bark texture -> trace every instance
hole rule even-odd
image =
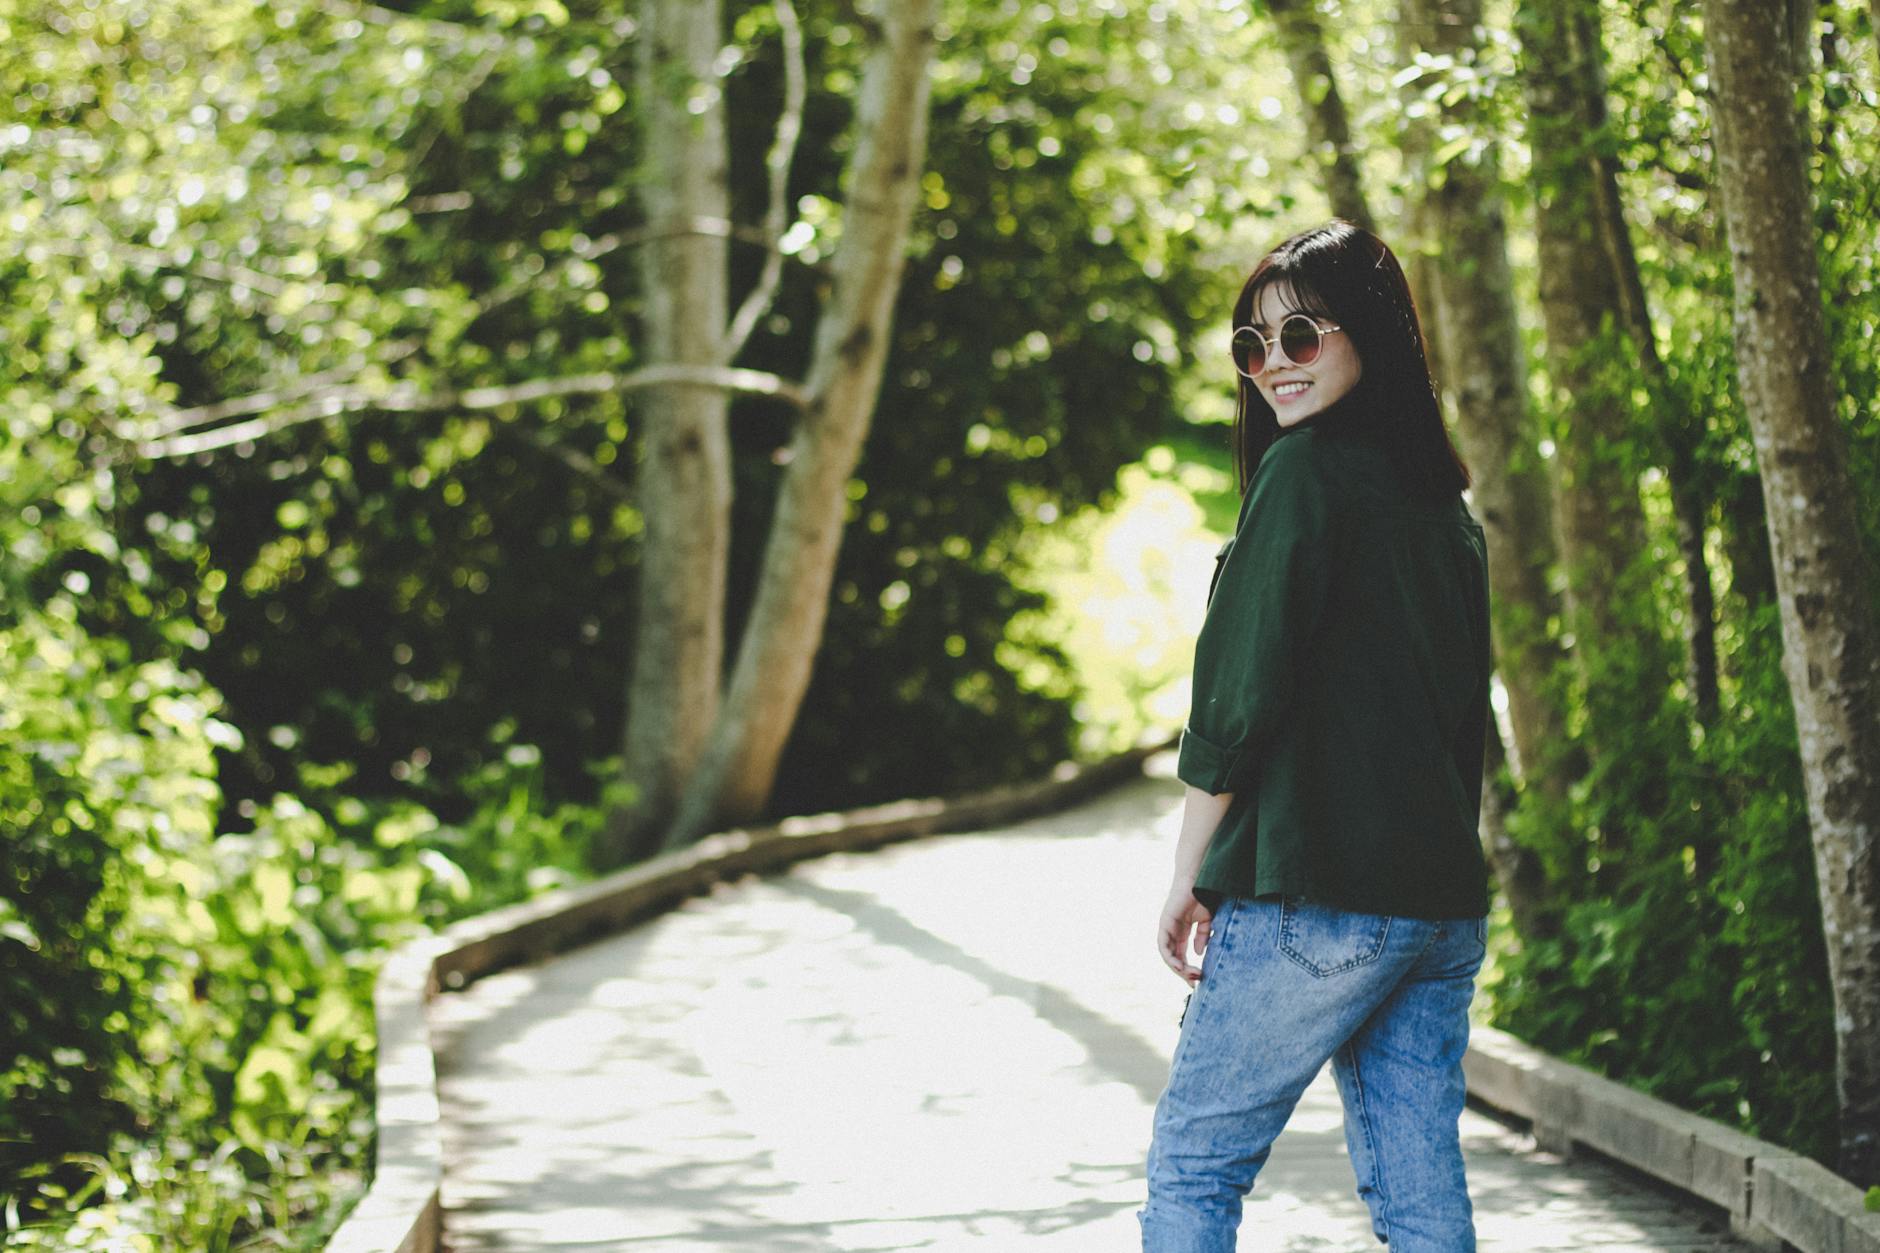
[[[1351,136],[1348,115],[1334,77],[1323,31],[1313,0],[1267,0],[1307,121],[1311,155],[1322,167],[1324,188],[1334,214],[1375,233]]]
[[[835,258],[832,296],[819,321],[807,381],[810,400],[792,441],[759,576],[759,585],[723,705],[664,842],[666,847],[681,847],[720,827],[755,818],[767,802],[786,740],[810,680],[812,663],[820,642],[843,524],[847,485],[869,428],[890,341],[891,316],[903,269],[909,230],[924,161],[936,0],[899,0],[881,8],[879,35],[862,77],[842,239]]]
[[[1410,185],[1419,191],[1404,198],[1402,235],[1391,242],[1409,281],[1438,398],[1448,419],[1454,421],[1454,397],[1447,391],[1453,370],[1448,356],[1438,289],[1440,274],[1437,259],[1440,250],[1439,227],[1431,196],[1422,192],[1430,186],[1429,158],[1434,145],[1435,123],[1434,108],[1418,100],[1420,89],[1413,83],[1405,92],[1396,140]],[[1399,61],[1408,65],[1418,49],[1413,27],[1399,23],[1397,33]],[[1480,469],[1470,464],[1472,474],[1480,475]]]
[[[1617,755],[1664,704],[1671,677],[1652,664],[1662,651],[1652,586],[1657,565],[1642,541],[1648,530],[1636,479],[1641,460],[1633,450],[1632,388],[1641,378],[1619,277],[1631,250],[1624,223],[1609,216],[1618,206],[1613,170],[1604,159],[1606,115],[1598,0],[1524,0],[1516,9],[1536,203],[1537,267],[1548,382],[1560,420],[1555,423],[1554,504],[1567,601],[1567,624],[1588,710],[1587,745],[1596,756]],[[1628,842],[1627,826],[1617,822],[1602,829],[1598,877],[1603,883],[1620,870]],[[1658,814],[1665,804],[1661,794],[1632,797],[1643,814]],[[1664,779],[1663,769],[1643,773],[1646,779]]]
[[[1549,693],[1550,675],[1562,658],[1545,625],[1556,606],[1546,576],[1556,554],[1549,518],[1550,490],[1526,406],[1525,372],[1508,263],[1499,172],[1491,147],[1476,156],[1461,154],[1431,174],[1423,211],[1439,245],[1434,256],[1433,304],[1442,336],[1446,393],[1454,399],[1458,440],[1475,477],[1470,494],[1487,532],[1495,660],[1508,696],[1517,779],[1554,799],[1563,796],[1573,771],[1564,721]],[[1405,52],[1453,57],[1472,45],[1480,20],[1479,0],[1410,0],[1400,33]],[[1539,886],[1544,881],[1532,850],[1516,850],[1491,838],[1490,854],[1522,935],[1535,939],[1553,932],[1557,924]],[[1442,120],[1472,128],[1474,110],[1466,98],[1442,109]]]
[[[677,383],[647,388],[642,404],[643,454],[637,473],[639,504],[645,518],[636,640],[628,688],[623,777],[635,789],[635,801],[610,813],[596,857],[602,864],[619,866],[651,850],[702,754],[719,704],[724,648],[725,586],[730,526],[731,484],[727,391],[716,385]],[[641,349],[646,364],[717,367],[727,314],[727,239],[722,235],[663,229],[664,224],[729,217],[729,198],[723,96],[714,64],[723,40],[721,0],[649,0],[642,6],[637,71],[641,85],[641,204],[652,234],[639,255],[644,303]]]
[[[1880,1184],[1880,715],[1880,645],[1847,465],[1848,438],[1835,413],[1804,143],[1794,110],[1793,59],[1768,55],[1788,43],[1783,7],[1705,0],[1704,15],[1719,179],[1733,265],[1735,326],[1739,379],[1762,477],[1784,643],[1783,660],[1798,729],[1834,1005],[1840,1126],[1839,1171],[1859,1186]]]
[[[1717,730],[1720,711],[1719,660],[1717,649],[1717,607],[1707,542],[1711,503],[1699,465],[1698,448],[1704,434],[1704,419],[1684,409],[1673,410],[1660,403],[1654,422],[1672,503],[1677,545],[1683,563],[1685,679],[1694,719],[1707,735]],[[1667,397],[1671,391],[1656,346],[1655,335],[1634,250],[1619,199],[1616,162],[1610,153],[1602,153],[1599,214],[1608,254],[1618,279],[1621,314],[1640,355],[1640,365],[1656,397]],[[1694,845],[1696,879],[1703,884],[1713,883],[1721,866],[1718,839],[1708,836]],[[1754,532],[1763,534],[1759,516]]]

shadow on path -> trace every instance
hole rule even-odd
[[[822,885],[797,877],[778,879],[773,886],[846,914],[881,941],[907,950],[926,961],[955,969],[979,981],[992,993],[1013,998],[1034,1010],[1047,1023],[1082,1045],[1090,1056],[1091,1064],[1132,1087],[1146,1103],[1154,1105],[1166,1082],[1170,1060],[1131,1029],[1086,1006],[1057,987],[1012,975],[920,926],[865,893]]]

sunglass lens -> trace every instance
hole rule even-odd
[[[1231,342],[1233,355],[1237,368],[1244,374],[1250,376],[1257,375],[1265,365],[1266,344],[1252,328],[1243,326],[1235,331]]]
[[[1320,352],[1321,337],[1317,324],[1305,316],[1293,315],[1285,319],[1280,328],[1280,346],[1286,357],[1295,364],[1304,365],[1312,363]]]

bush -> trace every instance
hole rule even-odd
[[[17,698],[8,716],[21,746],[0,768],[0,815],[11,856],[0,904],[0,977],[11,1044],[0,1077],[0,1133],[11,1150],[4,1190],[13,1244],[74,1249],[221,1249],[267,1232],[276,1247],[318,1247],[337,1220],[341,1196],[359,1188],[372,1135],[373,985],[384,951],[434,925],[551,887],[577,875],[598,811],[569,807],[541,813],[538,751],[511,743],[463,786],[477,806],[470,821],[452,828],[411,803],[369,806],[335,791],[349,771],[310,769],[307,791],[332,807],[331,815],[290,794],[277,794],[249,834],[217,834],[211,746],[234,733],[211,717],[217,699],[194,678],[157,662],[131,666],[54,613],[0,635],[0,679]]]

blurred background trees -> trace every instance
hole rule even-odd
[[[787,387],[811,381],[849,235],[867,64],[885,38],[880,5],[727,1],[691,75],[659,76],[641,8],[532,0],[0,3],[0,225],[0,494],[0,839],[0,1180],[20,1242],[78,1248],[141,1232],[153,1247],[216,1247],[266,1231],[313,1248],[356,1190],[370,1137],[370,983],[378,950],[431,925],[644,853],[673,832],[631,752],[633,662],[648,626],[652,511],[720,509],[719,539],[656,580],[719,579],[722,683],[759,607],[764,554],[807,419]],[[943,2],[930,51],[925,142],[867,435],[846,473],[812,665],[753,819],[982,786],[1178,728],[1213,545],[1232,522],[1226,308],[1248,266],[1276,240],[1333,212],[1366,213],[1410,268],[1492,551],[1500,724],[1484,826],[1504,897],[1483,994],[1498,1025],[1676,1102],[1833,1163],[1842,1158],[1834,1006],[1816,868],[1821,768],[1799,739],[1756,426],[1793,416],[1745,404],[1731,310],[1736,270],[1712,120],[1731,103],[1696,8],[1642,0],[1577,3]],[[1875,483],[1876,33],[1866,4],[1783,5],[1801,195],[1780,212],[1820,279],[1820,423],[1845,440],[1843,547],[1866,570],[1880,529]],[[752,385],[702,393],[723,411],[723,501],[655,481],[657,268],[654,121],[722,124],[724,231],[688,237],[722,253],[717,332],[775,274],[735,362]],[[801,117],[773,233],[771,167],[801,41]]]

